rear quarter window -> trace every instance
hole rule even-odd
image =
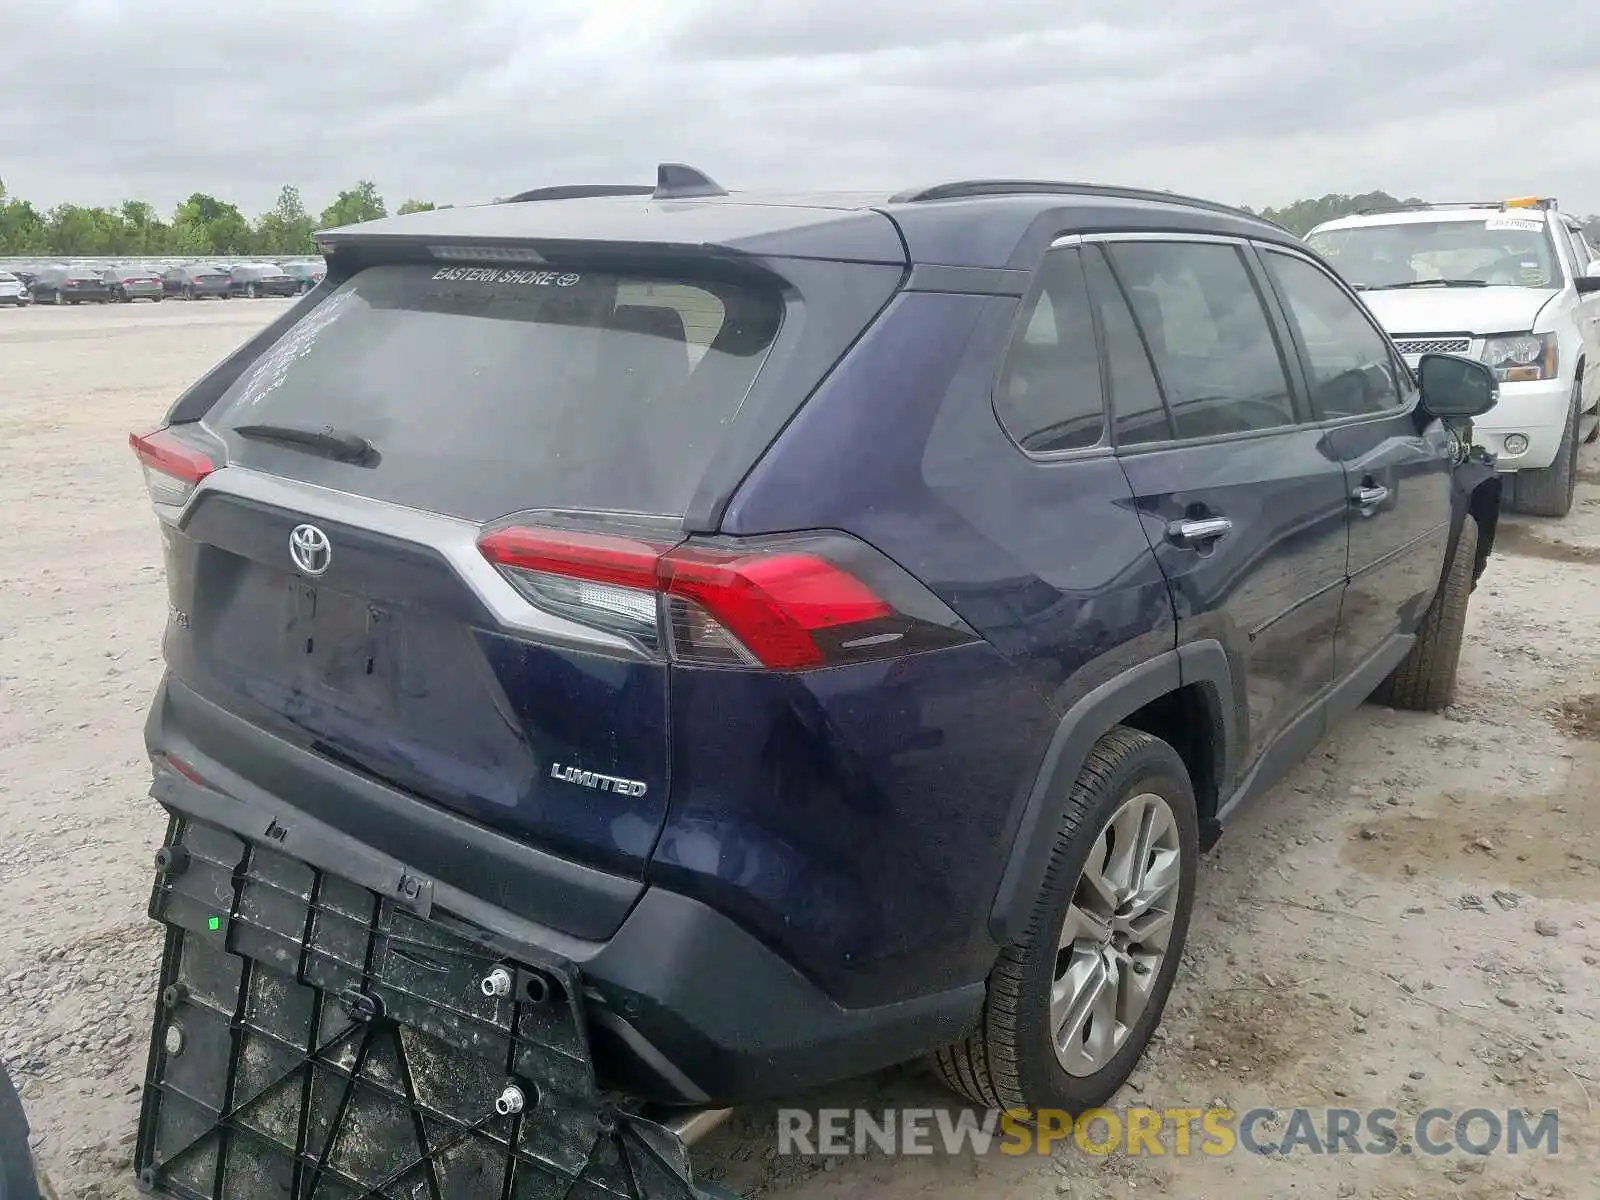
[[[363,269],[315,308],[237,379],[206,420],[228,442],[231,460],[316,483],[480,522],[525,509],[555,507],[681,516],[769,351],[782,318],[781,296],[747,283],[514,267],[395,264]],[[259,424],[336,429],[369,439],[377,453],[375,466],[341,463],[232,431]]]

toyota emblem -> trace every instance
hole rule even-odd
[[[293,529],[289,538],[290,556],[296,567],[306,575],[319,576],[325,573],[331,563],[332,551],[331,544],[327,536],[320,528],[310,524],[301,524]]]

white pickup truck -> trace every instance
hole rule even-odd
[[[1441,352],[1477,356],[1495,369],[1501,385],[1499,405],[1474,425],[1475,440],[1493,453],[1506,480],[1508,506],[1523,513],[1564,517],[1573,503],[1578,444],[1600,437],[1600,254],[1586,241],[1581,224],[1560,212],[1553,200],[1533,197],[1489,203],[1412,205],[1340,218],[1315,227],[1305,239],[1357,289],[1413,368],[1424,353]]]

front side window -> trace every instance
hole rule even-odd
[[[1293,425],[1296,419],[1284,365],[1267,313],[1239,249],[1231,244],[1170,241],[1131,241],[1111,244],[1108,250],[1163,383],[1177,436],[1182,439],[1242,433]]]
[[[1302,258],[1265,249],[1262,256],[1296,327],[1308,358],[1313,405],[1319,416],[1331,418],[1387,411],[1399,405],[1403,398],[1389,345],[1349,295],[1321,268]]]
[[[1564,227],[1564,231],[1568,239],[1572,254],[1573,271],[1577,275],[1584,275],[1594,257],[1592,252],[1586,243],[1581,231],[1568,227]]]
[[[1488,215],[1421,221],[1402,221],[1317,231],[1307,237],[1308,244],[1332,264],[1344,278],[1359,290],[1391,290],[1403,288],[1513,286],[1540,289],[1560,288],[1564,278],[1550,229],[1544,217],[1492,212]]]
[[[1002,424],[1017,444],[1030,453],[1054,453],[1093,447],[1101,442],[1105,426],[1097,345],[1079,251],[1074,247],[1050,250],[1040,270],[1036,293],[1028,304],[1007,352],[995,396],[995,410]]]

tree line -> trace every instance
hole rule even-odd
[[[10,197],[0,180],[0,256],[81,257],[99,256],[162,257],[187,255],[260,256],[308,255],[314,253],[313,231],[388,216],[386,203],[371,180],[342,191],[314,218],[307,209],[296,186],[283,186],[273,207],[251,220],[235,205],[201,192],[192,193],[166,220],[145,201],[129,200],[112,209],[63,204],[42,211],[25,199]],[[1321,222],[1369,209],[1424,202],[1414,197],[1402,200],[1380,190],[1356,195],[1333,193],[1258,212],[1301,236]],[[402,214],[446,206],[409,198],[395,212]],[[1592,240],[1600,244],[1600,215],[1592,215],[1584,219]]]
[[[1259,210],[1258,215],[1282,225],[1302,237],[1319,223],[1368,210],[1426,203],[1421,198],[1410,197],[1403,200],[1382,191],[1353,195],[1332,193],[1316,198],[1302,199],[1279,208],[1270,207]],[[1583,223],[1592,241],[1600,243],[1600,214],[1583,217]]]
[[[373,182],[364,180],[341,192],[315,217],[307,209],[297,187],[283,186],[273,207],[251,220],[237,206],[202,192],[192,193],[165,219],[150,203],[130,199],[113,208],[60,204],[43,211],[25,199],[10,196],[0,180],[0,256],[55,258],[113,256],[294,256],[315,254],[312,235],[316,230],[385,217],[389,210]],[[401,214],[436,208],[433,202],[408,199],[395,210]]]

